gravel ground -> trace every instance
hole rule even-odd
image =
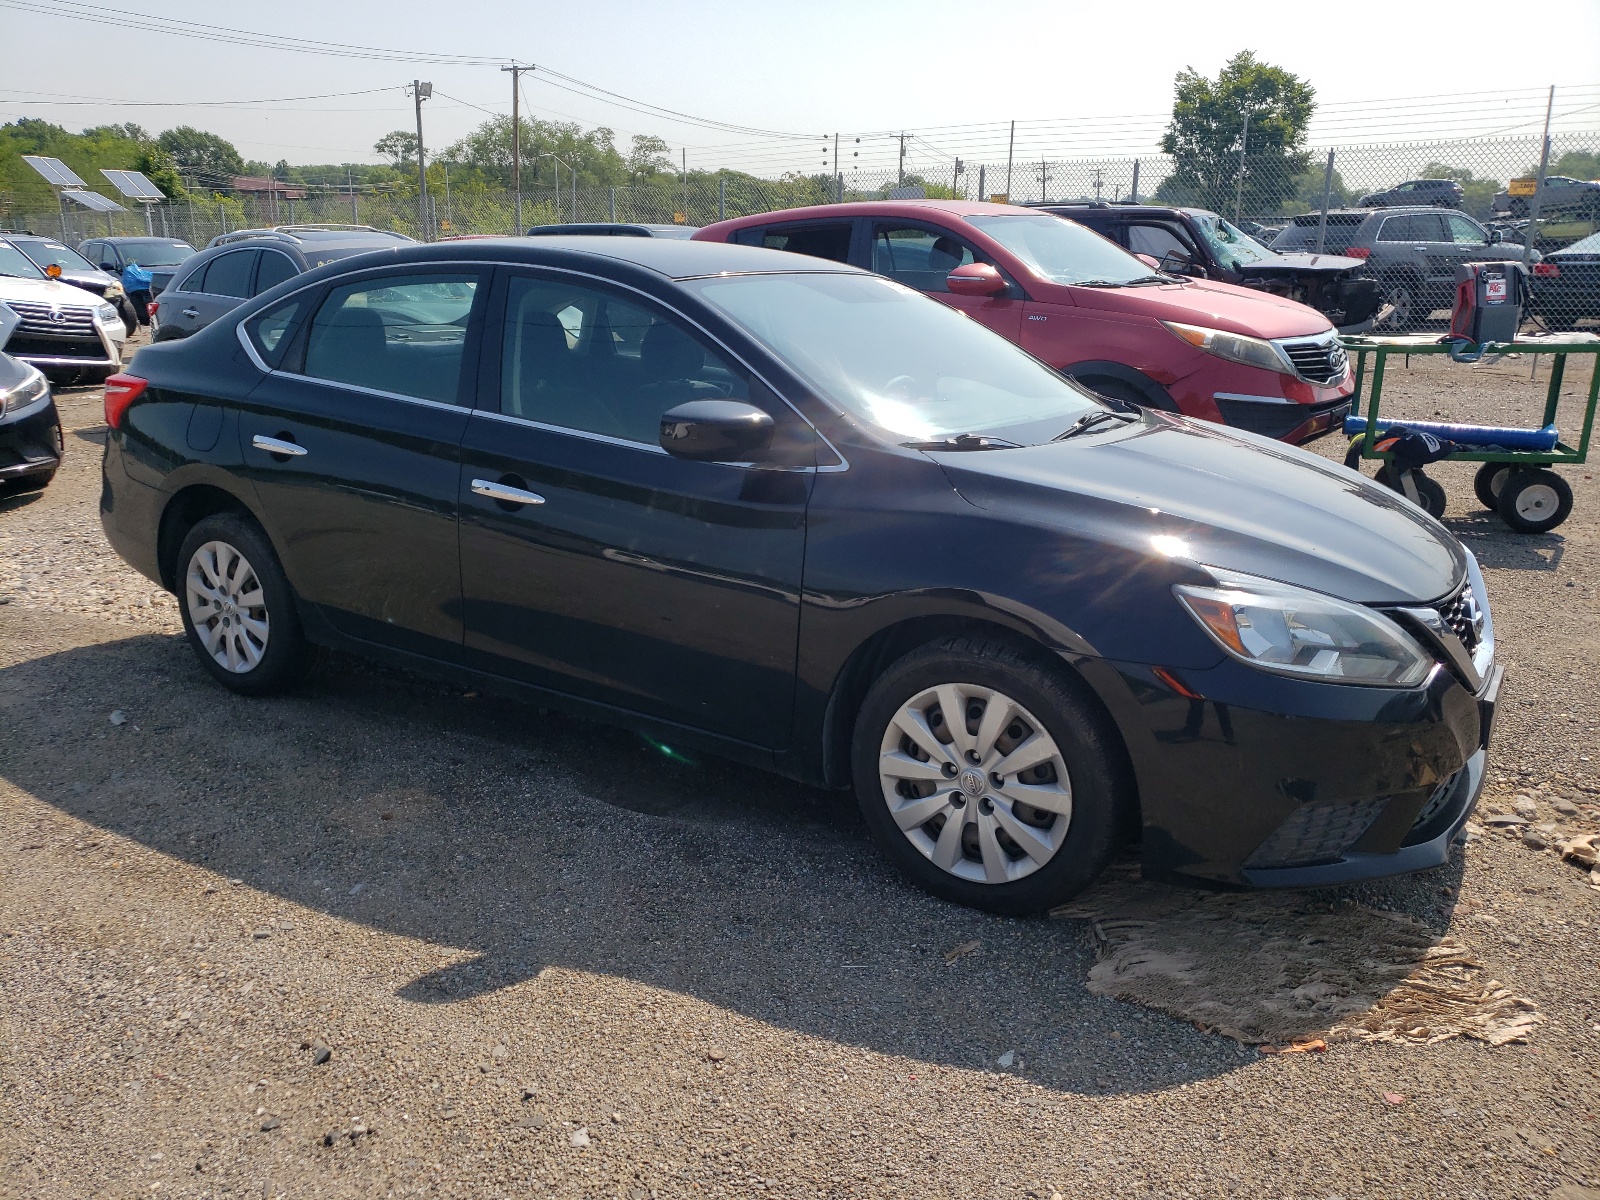
[[[64,392],[69,460],[48,492],[0,504],[0,1197],[785,1196],[1438,1198],[1600,1198],[1600,895],[1579,871],[1509,833],[1487,832],[1442,870],[1325,896],[1407,912],[1460,940],[1547,1017],[1527,1045],[1336,1045],[1324,1053],[1270,1056],[1084,989],[1096,948],[1087,921],[1005,920],[947,906],[901,883],[869,847],[850,802],[715,760],[674,762],[630,735],[336,658],[295,696],[245,701],[210,684],[183,643],[174,604],[110,555],[97,530],[99,393]],[[1485,810],[1524,809],[1561,830],[1595,829],[1599,815],[1600,491],[1587,467],[1566,471],[1578,494],[1576,515],[1554,535],[1520,538],[1474,508],[1468,466],[1433,468],[1450,493],[1449,523],[1485,564],[1508,677]],[[1423,361],[1390,377],[1400,414],[1528,422],[1539,408],[1526,360],[1468,369]]]

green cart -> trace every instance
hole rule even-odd
[[[1384,431],[1393,425],[1428,432],[1457,444],[1441,461],[1474,461],[1482,464],[1474,481],[1475,494],[1486,508],[1498,512],[1510,527],[1522,533],[1545,533],[1561,524],[1572,511],[1572,488],[1552,467],[1586,462],[1600,391],[1600,336],[1570,334],[1485,345],[1477,349],[1490,354],[1518,353],[1548,356],[1552,359],[1542,430],[1440,424],[1422,421],[1385,421],[1380,414],[1386,361],[1391,356],[1450,355],[1462,348],[1425,335],[1347,336],[1340,340],[1356,360],[1352,415],[1365,407],[1365,418],[1355,415],[1346,419],[1346,434],[1353,434],[1344,465],[1358,470],[1361,459],[1382,461],[1377,480],[1404,494],[1436,517],[1445,511],[1444,488],[1418,470],[1395,471],[1391,452],[1382,447]],[[1587,355],[1594,363],[1576,447],[1560,439],[1555,430],[1567,360],[1570,355]]]

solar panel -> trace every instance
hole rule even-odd
[[[60,193],[62,197],[73,201],[84,208],[99,212],[126,212],[125,208],[114,200],[96,193],[77,189],[65,189]]]
[[[24,155],[23,160],[53,186],[60,187],[85,187],[86,183],[59,159],[49,157]]]
[[[101,169],[101,174],[115,186],[124,197],[140,200],[162,200],[166,197],[148,178],[138,171]]]

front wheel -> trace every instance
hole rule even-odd
[[[267,539],[253,521],[237,513],[220,513],[204,518],[189,531],[180,549],[179,607],[190,644],[205,669],[224,686],[239,693],[257,695],[283,690],[300,681],[312,663],[311,649],[303,636],[290,587]]]
[[[1416,503],[1435,520],[1443,518],[1447,500],[1445,491],[1441,484],[1425,475],[1419,468],[1409,472],[1418,494]],[[1406,496],[1404,486],[1389,464],[1385,463],[1377,473],[1375,480],[1401,495]]]
[[[1499,492],[1497,506],[1502,519],[1515,531],[1527,534],[1542,534],[1555,528],[1565,521],[1570,514],[1573,503],[1573,494],[1566,480],[1553,471],[1545,469],[1514,471],[1505,481]]]
[[[1474,491],[1482,506],[1491,511],[1498,511],[1499,496],[1510,473],[1511,468],[1504,463],[1484,462],[1474,476]]]
[[[1089,884],[1108,863],[1131,798],[1114,732],[1103,716],[1065,678],[1006,642],[957,636],[931,644],[896,662],[873,684],[857,718],[852,759],[855,788],[864,819],[880,849],[909,877],[940,897],[997,913],[1026,914],[1059,904]]]

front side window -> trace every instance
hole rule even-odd
[[[1156,224],[1135,224],[1128,227],[1128,244],[1131,251],[1137,254],[1147,254],[1159,260],[1174,252],[1194,262],[1197,257],[1193,247],[1168,226]]]
[[[1438,217],[1431,214],[1409,214],[1385,219],[1377,240],[1388,242],[1440,242],[1449,240]]]
[[[948,291],[947,275],[957,267],[981,260],[971,246],[948,233],[914,226],[898,226],[880,223],[873,228],[873,270],[922,291],[943,293]]]
[[[211,261],[206,269],[203,290],[206,294],[238,298],[249,297],[251,276],[258,253],[254,250],[242,250],[221,255]],[[186,290],[198,290],[192,287]]]
[[[964,219],[1009,250],[1042,278],[1058,284],[1112,286],[1151,278],[1150,268],[1116,244],[1084,227],[1063,218],[1041,214],[1020,215],[972,215]]]
[[[1472,245],[1481,246],[1487,244],[1487,237],[1483,230],[1467,217],[1452,214],[1447,219],[1452,239],[1457,245]]]
[[[873,425],[894,440],[939,438],[965,432],[992,433],[1026,445],[1045,441],[1069,427],[1076,418],[1101,407],[1090,395],[1004,338],[960,312],[892,280],[856,273],[794,273],[707,278],[686,285],[766,346],[821,397]]]
[[[313,378],[443,403],[458,403],[466,332],[480,280],[476,274],[428,274],[388,276],[333,288],[313,316],[306,343],[304,374]]]
[[[656,446],[662,414],[679,404],[696,399],[750,399],[746,376],[668,316],[611,293],[563,282],[517,276],[508,287],[502,348],[501,412],[538,423]]]

